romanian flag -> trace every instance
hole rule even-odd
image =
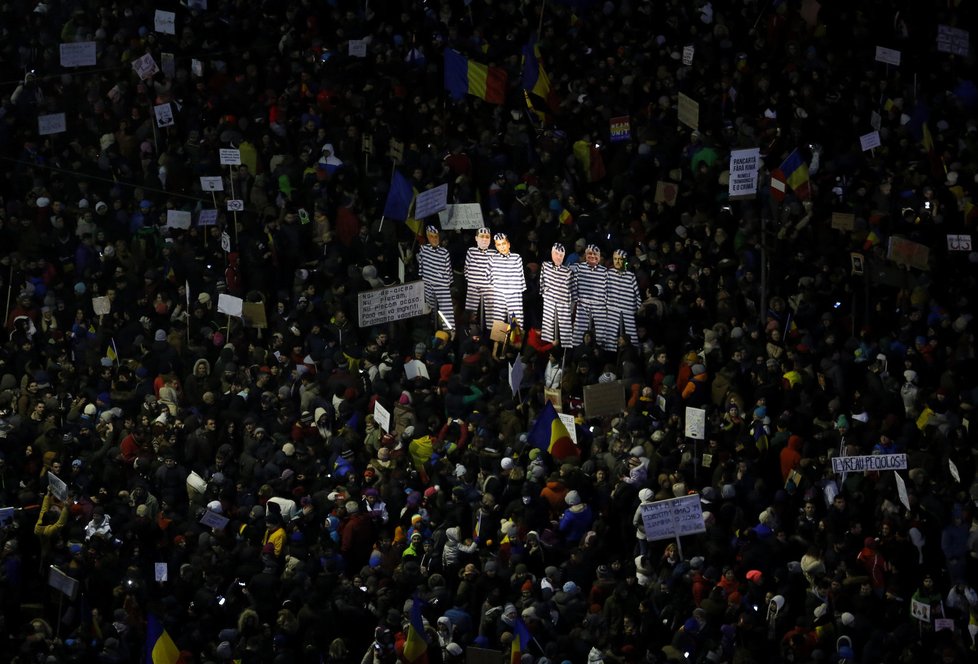
[[[149,664],[178,664],[181,660],[180,653],[172,639],[159,621],[153,614],[149,614],[147,627],[146,650],[146,656],[145,661]]]
[[[111,360],[115,364],[119,365],[119,358],[117,350],[116,345],[113,338],[111,342],[106,351],[106,357]]]
[[[409,228],[416,234],[420,231],[420,222],[412,217],[412,209],[417,193],[408,178],[395,169],[384,208],[383,216],[399,221],[404,221]]]
[[[566,208],[562,208],[561,212],[559,213],[558,217],[560,224],[565,225],[571,224],[574,220],[573,216]]]
[[[527,651],[531,637],[528,629],[522,619],[517,617],[514,623],[513,638],[511,646],[510,664],[520,664],[523,652]]]
[[[558,103],[548,75],[545,71],[539,59],[539,48],[534,40],[523,47],[522,87],[528,93],[535,95],[546,102],[546,104],[552,111],[556,111]]]
[[[573,144],[573,152],[576,159],[580,165],[588,182],[596,182],[604,178],[605,174],[605,169],[602,156],[599,148],[588,141],[580,140]]]
[[[779,167],[771,171],[771,179],[770,186],[772,198],[779,202],[784,199],[787,191],[787,184],[784,174]]]
[[[572,456],[579,456],[580,452],[571,439],[569,433],[555,410],[553,403],[548,401],[538,417],[534,425],[527,435],[530,443],[539,448],[548,452],[555,460],[559,461]]]
[[[504,69],[496,67],[492,67],[473,61],[452,49],[446,49],[444,53],[444,84],[453,99],[458,100],[463,98],[468,93],[490,103],[501,104],[505,103],[505,95],[507,84],[507,75]]]
[[[801,200],[807,200],[810,195],[809,176],[808,165],[804,162],[797,148],[784,160],[780,167],[787,183],[792,189],[797,197]]]
[[[409,617],[409,624],[403,650],[403,659],[410,664],[424,664],[428,663],[427,650],[427,645],[421,611],[422,602],[417,594],[413,599]]]

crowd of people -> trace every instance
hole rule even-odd
[[[969,30],[978,20],[970,2],[760,0],[451,0],[360,2],[7,0],[0,8],[0,278],[6,303],[0,370],[0,653],[15,662],[666,662],[974,662],[978,629],[978,484],[971,418],[978,395],[973,311],[978,253],[971,249],[978,171],[978,95]],[[641,296],[634,327],[572,340],[546,337],[541,274],[558,242],[567,267],[594,257],[634,277]],[[522,330],[499,341],[466,302],[465,253],[490,232],[523,258]],[[427,223],[451,261],[450,312],[360,328],[357,294],[417,279]],[[438,231],[439,219],[384,218],[393,176],[405,175],[417,193],[448,183],[449,204],[480,204],[484,229]],[[668,539],[650,538],[643,519],[660,500],[699,500],[704,532]],[[760,148],[757,194],[729,198],[729,152]],[[537,426],[549,403],[574,418],[575,445],[557,450]],[[620,384],[624,407],[612,415],[589,417],[587,387]],[[471,95],[448,95],[443,62],[449,48],[467,59]],[[833,472],[833,458],[897,454],[873,472]],[[94,63],[65,67],[63,44],[94,45]],[[505,97],[478,96],[474,64],[485,64]],[[705,413],[702,440],[688,436],[687,412]],[[680,116],[680,94],[698,104],[698,117]],[[531,52],[547,75],[523,71]],[[227,315],[234,297],[248,310]]]

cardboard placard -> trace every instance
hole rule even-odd
[[[47,473],[48,485],[51,490],[52,495],[60,501],[65,502],[68,496],[67,487],[66,483],[56,475],[50,471]]]
[[[617,380],[606,383],[600,383],[584,386],[584,407],[587,418],[592,418],[620,414],[625,408],[625,396],[624,381]]]
[[[218,304],[217,309],[218,313],[241,318],[243,313],[243,302],[242,298],[227,294],[221,293],[218,298]]]
[[[706,414],[706,410],[704,409],[686,406],[685,411],[684,436],[691,439],[700,440],[705,440]]]
[[[38,116],[38,135],[51,135],[66,132],[66,113],[57,113],[42,115]]]
[[[225,528],[229,522],[229,519],[208,509],[204,513],[199,521],[199,523],[211,528],[221,530]]]
[[[682,536],[706,532],[702,511],[702,506],[699,495],[690,495],[677,498],[664,500],[641,504],[643,527],[649,541],[657,541]]]
[[[223,178],[220,176],[202,176],[199,178],[201,189],[202,191],[209,192],[219,192],[224,190],[223,183]]]
[[[426,379],[430,378],[426,365],[419,360],[414,359],[405,363],[404,367],[406,378],[409,380],[413,380],[420,377]]]
[[[204,209],[199,212],[197,222],[198,226],[211,226],[217,224],[218,216],[218,211],[215,209]]]
[[[237,165],[241,165],[241,157],[239,149],[227,148],[221,148],[219,151],[219,156],[220,164],[228,166]]]
[[[391,413],[378,401],[375,402],[373,415],[377,426],[383,431],[389,433],[391,430]]]
[[[968,234],[948,234],[946,239],[948,251],[955,251],[970,252],[972,249],[972,236]]]
[[[855,228],[855,214],[849,213],[833,212],[831,218],[831,226],[833,229],[852,232]]]
[[[697,102],[680,91],[678,95],[678,118],[679,122],[694,130],[698,130],[699,111],[699,107]]]
[[[348,55],[352,57],[365,58],[367,54],[367,42],[363,39],[351,39],[349,42],[348,51]]]
[[[682,64],[685,66],[691,66],[694,58],[695,48],[693,45],[684,46],[682,54]]]
[[[544,402],[549,402],[553,404],[554,408],[558,413],[562,412],[562,397],[561,390],[556,388],[544,388]]]
[[[558,417],[567,430],[570,438],[575,445],[578,445],[576,423],[574,415],[571,414],[558,412]]]
[[[159,72],[159,68],[156,63],[151,54],[147,53],[131,63],[133,69],[142,80],[147,80]]]
[[[509,325],[503,321],[493,321],[492,327],[490,331],[490,340],[499,343],[505,343],[508,337]]]
[[[162,128],[175,125],[175,120],[170,103],[165,103],[163,104],[155,105],[154,108],[155,119],[158,127]]]
[[[419,280],[390,287],[373,289],[358,293],[358,321],[361,328],[407,319],[426,313],[423,282]]]
[[[94,313],[99,316],[108,315],[111,311],[111,302],[108,296],[99,296],[97,297],[93,297],[91,301]]]
[[[891,65],[898,66],[901,64],[901,51],[896,50],[880,46],[877,46],[875,52],[875,61]]]
[[[173,12],[156,9],[154,17],[154,31],[165,34],[175,35],[175,28],[176,14]]]
[[[900,237],[893,236],[889,240],[887,254],[887,259],[899,265],[904,265],[925,271],[929,269],[929,248],[925,245]]]
[[[420,193],[416,196],[414,217],[420,220],[446,209],[447,205],[448,184],[446,183]]]
[[[859,137],[861,149],[863,152],[872,150],[881,146],[881,142],[879,132],[875,130]]]
[[[243,322],[246,326],[261,329],[267,329],[267,323],[266,310],[263,302],[243,302],[242,309],[242,314]]]
[[[71,67],[94,66],[97,60],[96,42],[92,41],[80,42],[64,43],[60,44],[60,64],[64,67]]]
[[[954,631],[954,620],[945,618],[934,618],[934,631],[937,632],[946,630],[950,631]]]
[[[670,206],[675,206],[678,194],[678,187],[675,183],[659,180],[656,184],[656,189],[654,202],[659,203],[663,203]]]
[[[192,213],[189,211],[169,209],[171,210],[167,210],[166,227],[177,229],[189,229],[192,224]]]
[[[439,211],[438,216],[442,230],[449,230],[470,229],[477,230],[485,225],[482,209],[480,204],[476,203],[468,203],[464,204],[453,204],[447,205],[445,210]]]

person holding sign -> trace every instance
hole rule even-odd
[[[492,308],[491,298],[492,292],[487,275],[487,269],[492,256],[497,252],[490,247],[491,235],[489,228],[483,227],[476,232],[476,246],[470,247],[467,251],[464,267],[464,274],[466,281],[466,290],[465,307],[468,312],[477,317],[479,326],[484,328],[486,319]]]
[[[34,530],[40,541],[41,557],[42,561],[50,559],[54,542],[58,537],[60,532],[66,525],[69,513],[54,496],[53,490],[49,487],[47,493],[44,497]]]
[[[512,253],[509,239],[505,233],[497,233],[494,237],[496,253],[491,256],[485,273],[490,288],[493,292],[493,319],[509,323],[515,318],[516,325],[523,327],[523,302],[522,295],[526,288],[523,260],[519,254]]]
[[[601,264],[601,250],[597,245],[589,244],[585,251],[585,263],[574,263],[572,268],[575,278],[577,297],[574,319],[573,340],[575,347],[583,343],[584,335],[593,325],[598,344],[605,350],[616,351],[616,341],[614,331],[609,329],[607,311],[608,289],[608,269]]]
[[[433,310],[442,314],[450,329],[454,329],[455,324],[453,304],[451,298],[451,288],[453,281],[453,275],[449,251],[440,245],[440,232],[434,225],[427,225],[426,230],[427,244],[421,246],[418,254],[419,272],[424,285],[425,295],[425,301]]]
[[[540,292],[543,299],[543,321],[541,333],[541,340],[558,345],[573,335],[572,303],[574,294],[574,276],[570,268],[563,263],[566,253],[564,245],[558,242],[553,245],[551,251],[551,261],[543,263],[540,278]]]
[[[609,328],[616,336],[623,332],[628,338],[629,343],[634,345],[637,339],[636,312],[641,301],[640,295],[635,274],[627,270],[627,253],[619,249],[613,253],[613,269],[608,271],[608,306]]]

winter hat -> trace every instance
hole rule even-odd
[[[642,502],[649,502],[653,499],[654,495],[653,491],[649,488],[645,488],[639,491],[639,497]]]
[[[763,581],[763,574],[758,570],[751,570],[747,573],[746,577],[748,581],[759,584]]]
[[[504,457],[500,463],[502,470],[511,470],[514,466],[514,462],[512,458],[508,457]]]
[[[581,504],[581,498],[579,494],[576,490],[572,490],[567,493],[565,497],[565,501],[568,506],[575,506]]]
[[[155,341],[162,342],[166,340],[166,332],[162,329],[157,329],[154,336]]]
[[[295,447],[293,443],[287,442],[282,447],[282,452],[288,457],[292,457],[295,453]]]

